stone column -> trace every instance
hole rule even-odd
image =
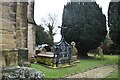
[[[35,60],[30,58],[34,58],[35,52],[35,28],[36,24],[35,26],[34,15],[34,0],[28,0],[28,11],[27,15],[28,21],[28,51],[29,55],[28,53],[30,61],[32,62]]]

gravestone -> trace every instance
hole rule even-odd
[[[98,47],[98,51],[101,59],[104,59],[103,51],[101,47]]]
[[[103,51],[100,45],[96,50],[91,51],[93,54],[94,52],[94,55],[95,59],[98,54],[100,57],[100,59],[104,59],[104,56]]]

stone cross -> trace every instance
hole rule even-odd
[[[61,34],[63,38],[63,28],[67,28],[63,26],[58,26],[58,28],[61,28]]]

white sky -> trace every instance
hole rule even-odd
[[[54,14],[58,14],[57,21],[58,21],[56,27],[55,31],[57,29],[58,29],[57,33],[58,31],[58,34],[54,36],[54,41],[56,42],[60,41],[61,38],[60,33],[60,28],[59,30],[57,26],[61,26],[62,18],[63,9],[64,5],[64,4],[68,3],[66,2],[70,0],[35,0],[35,8],[34,17],[35,21],[38,25],[41,24],[41,18],[43,18],[44,16],[44,18],[48,16],[49,13]],[[103,13],[106,15],[107,15],[108,6],[110,1],[111,0],[96,0],[96,1],[102,8]]]

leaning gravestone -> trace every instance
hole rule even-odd
[[[104,59],[103,51],[101,47],[98,47],[99,54],[101,59]]]

